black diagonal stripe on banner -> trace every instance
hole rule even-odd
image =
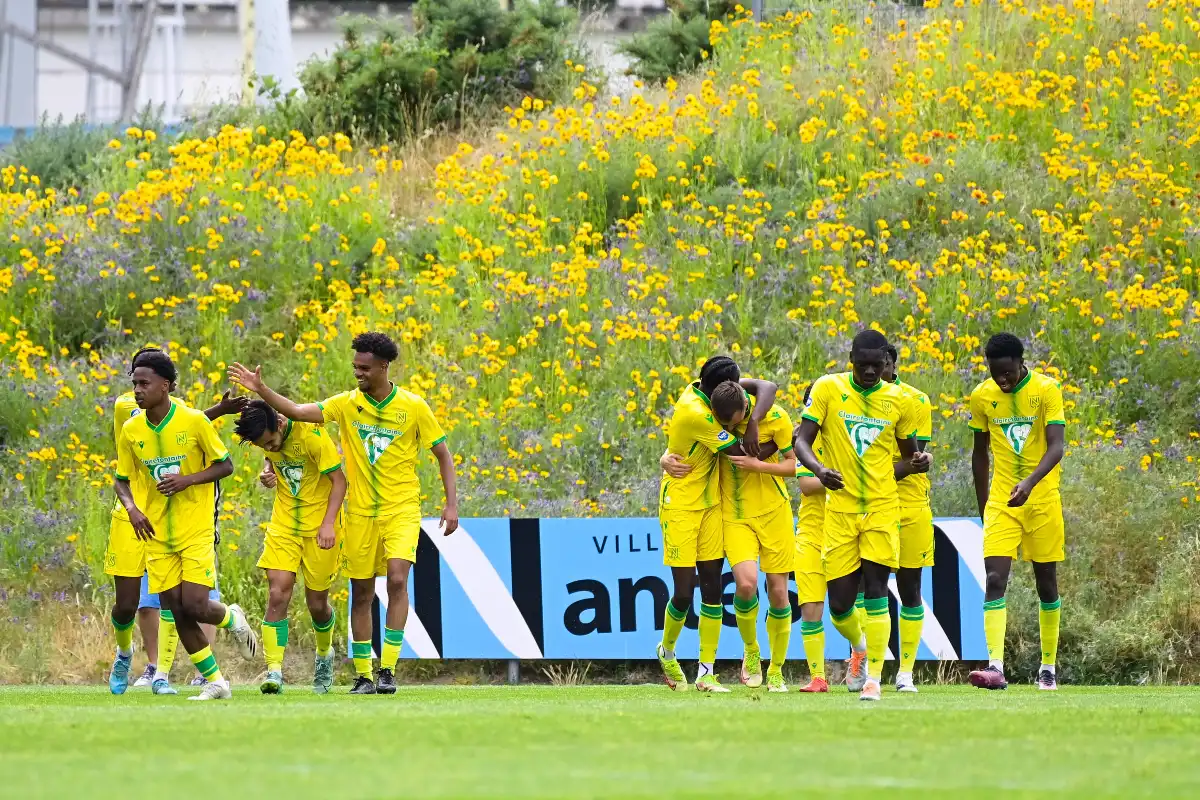
[[[442,604],[440,572],[440,555],[436,546],[422,530],[420,534],[416,554],[416,562],[413,568],[413,606],[434,647],[439,655],[443,654]]]
[[[512,597],[527,626],[532,634],[540,651],[544,653],[544,632],[541,553],[540,548],[540,521],[536,519],[515,519],[510,519],[510,552]]]
[[[935,542],[935,565],[932,569],[933,591],[933,611],[946,636],[949,643],[958,657],[962,658],[961,612],[960,604],[959,553],[949,538],[936,524],[934,528]]]

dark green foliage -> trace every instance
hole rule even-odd
[[[709,35],[711,21],[725,18],[733,14],[738,3],[727,0],[669,0],[670,14],[651,23],[645,32],[619,47],[619,51],[633,59],[629,72],[644,80],[660,81],[695,68],[707,52],[711,55],[712,47]]]
[[[43,186],[50,186],[62,190],[82,187],[98,162],[105,160],[107,142],[122,137],[125,126],[90,126],[80,117],[66,124],[61,116],[52,120],[44,114],[34,134],[18,139],[0,155],[0,161],[25,167],[31,175],[37,175]],[[143,129],[160,130],[161,118],[148,106],[132,124]]]

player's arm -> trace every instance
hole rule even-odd
[[[1011,507],[1020,507],[1026,502],[1036,485],[1060,463],[1063,457],[1065,448],[1065,424],[1046,424],[1045,433],[1047,446],[1046,451],[1031,474],[1014,486],[1007,504]]]
[[[159,492],[169,497],[193,486],[216,482],[232,474],[234,467],[231,456],[210,422],[206,419],[197,419],[191,428],[197,444],[205,456],[207,466],[198,472],[189,474],[176,473],[165,476],[156,486]]]
[[[682,478],[689,474],[692,470],[692,466],[686,463],[682,456],[668,450],[663,453],[660,459],[660,467],[669,477],[677,479]]]
[[[346,495],[348,484],[343,470],[339,465],[323,475],[332,483],[326,510],[318,531],[317,543],[320,548],[326,550],[330,549],[336,544],[336,529],[337,519]]]
[[[756,379],[744,378],[738,381],[744,390],[755,396],[757,402],[746,423],[746,430],[743,439],[742,448],[748,455],[765,458],[761,453],[759,439],[759,425],[765,418],[766,413],[770,410],[774,403],[778,387],[774,382]]]
[[[457,505],[456,474],[453,457],[445,441],[440,441],[431,450],[438,462],[439,470],[445,494],[446,502],[439,522],[444,528],[444,535],[449,535],[457,530],[459,522]]]
[[[127,512],[132,526],[139,540],[146,541],[155,537],[155,532],[149,520],[137,506],[129,484],[129,477],[138,465],[130,444],[123,435],[117,437],[117,452],[118,460],[114,483],[114,489],[119,501]]]
[[[990,434],[986,431],[975,430],[972,457],[972,473],[978,508],[981,519],[983,518],[989,495],[990,467]]]
[[[824,493],[826,490],[823,484],[814,476],[810,474],[799,475],[798,480],[801,492],[805,496],[810,496]]]
[[[844,488],[844,481],[839,471],[828,468],[820,462],[813,449],[813,445],[820,430],[820,426],[818,422],[811,418],[806,413],[794,435],[794,450],[799,461],[825,488],[835,491]]]
[[[218,402],[203,412],[210,421],[214,421],[226,415],[240,414],[249,401],[249,397],[244,395],[234,395],[232,390],[226,390]]]
[[[264,465],[262,470],[259,474],[258,479],[262,486],[269,489],[274,489],[277,485],[277,476],[273,468],[272,462],[268,459],[264,459]]]
[[[917,438],[923,427],[919,417],[921,408],[927,408],[926,404],[921,404],[916,397],[908,397],[902,406],[902,410],[894,428],[901,459],[894,467],[894,474],[897,480],[901,479],[910,475],[928,472],[931,462],[931,456],[917,448]]]
[[[779,462],[765,462],[750,455],[732,455],[728,458],[735,466],[744,471],[770,475],[787,478],[796,476],[797,460],[794,450],[790,450],[781,456]]]
[[[262,367],[258,366],[252,371],[239,363],[235,362],[228,367],[228,378],[234,383],[259,396],[275,410],[290,420],[320,424],[324,423],[324,414],[319,404],[313,403],[298,404],[276,392],[266,385],[262,378]]]

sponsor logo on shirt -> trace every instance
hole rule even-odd
[[[993,420],[1000,427],[1013,450],[1017,455],[1021,454],[1030,434],[1031,434],[1036,417],[1030,416],[1020,416]]]
[[[851,414],[841,411],[839,416],[843,421],[852,444],[857,454],[861,459],[885,428],[891,424],[891,420],[884,420],[858,415]]]

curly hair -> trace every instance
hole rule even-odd
[[[279,421],[277,412],[261,399],[256,399],[248,403],[241,413],[234,427],[234,432],[244,444],[255,442],[268,432],[272,433],[278,430]]]
[[[386,362],[393,362],[397,360],[399,354],[397,346],[391,338],[380,332],[368,332],[355,336],[351,344],[353,350],[357,353],[369,353]]]
[[[1024,352],[1024,346],[1020,339],[1011,333],[1003,332],[993,335],[987,342],[985,348],[985,355],[988,360],[1007,357],[1022,360]]]

